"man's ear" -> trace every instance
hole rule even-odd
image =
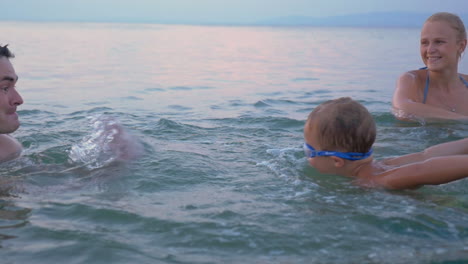
[[[340,168],[344,166],[345,162],[344,159],[334,156],[329,157],[333,160],[334,165],[336,168]]]

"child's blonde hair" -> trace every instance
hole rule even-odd
[[[322,150],[335,151],[357,152],[364,153],[368,152],[371,148],[376,138],[376,128],[374,120],[372,116],[366,108],[361,104],[348,97],[345,97],[328,101],[317,106],[309,115],[306,125],[310,130],[314,126],[317,132],[319,142]]]

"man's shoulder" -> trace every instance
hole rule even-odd
[[[0,162],[1,162],[13,159],[17,157],[21,154],[22,150],[22,146],[19,142],[18,140],[11,136],[6,134],[1,134],[0,137]]]

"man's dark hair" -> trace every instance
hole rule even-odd
[[[8,44],[4,46],[1,46],[0,44],[0,57],[13,58],[14,58],[14,54],[8,49]]]

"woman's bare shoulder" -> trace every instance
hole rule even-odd
[[[410,70],[412,71],[408,71],[401,74],[399,78],[400,78],[400,82],[402,80],[413,82],[417,82],[419,83],[426,80],[427,76],[427,74],[426,70]]]
[[[464,80],[468,81],[468,74],[464,74],[460,73],[459,74]]]
[[[409,100],[416,102],[422,101],[423,92],[426,80],[427,74],[427,70],[411,70],[413,71],[408,71],[400,75],[399,79],[398,79],[394,95],[393,102],[394,106],[401,109],[401,103],[405,103]]]

